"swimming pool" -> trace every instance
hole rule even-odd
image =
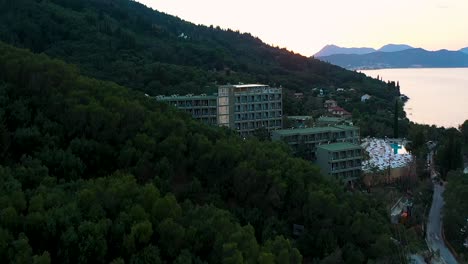
[[[393,150],[394,154],[408,154],[408,152],[404,146],[400,144],[396,143],[390,143],[390,145]]]

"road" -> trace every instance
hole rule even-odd
[[[430,249],[436,252],[437,250],[440,254],[440,257],[445,263],[450,264],[454,264],[458,263],[453,255],[450,251],[445,244],[441,234],[442,226],[442,209],[444,205],[443,194],[445,187],[440,185],[439,183],[434,183],[434,188],[432,205],[430,211],[427,225],[426,240]]]
[[[457,261],[451,252],[447,247],[442,237],[442,211],[444,204],[443,193],[445,189],[445,185],[441,185],[437,179],[438,174],[434,168],[433,151],[431,151],[428,155],[427,159],[431,173],[431,177],[433,182],[433,198],[426,229],[426,241],[429,248],[432,252],[438,252],[439,257],[437,255],[431,260],[431,264],[457,264]],[[410,256],[411,263],[422,264],[423,260],[422,256],[416,254]]]
[[[409,264],[410,263],[415,264],[426,264],[426,263],[423,257],[419,255],[416,254],[410,255],[409,261],[410,260]]]
[[[445,189],[445,185],[441,185],[436,178],[438,174],[434,167],[433,151],[431,151],[428,156],[428,162],[430,166],[431,176],[433,183],[434,189],[433,194],[433,198],[431,208],[429,213],[427,226],[426,229],[426,241],[430,249],[435,252],[439,252],[440,256],[440,260],[444,263],[451,264],[457,264],[457,261],[451,252],[446,245],[442,237],[442,211],[444,204],[443,193]]]

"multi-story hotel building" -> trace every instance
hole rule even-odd
[[[282,128],[282,88],[272,88],[267,85],[257,84],[246,84],[244,85],[224,85],[218,87],[218,94],[212,95],[191,95],[181,96],[177,95],[167,96],[156,96],[157,100],[166,102],[189,113],[195,118],[211,125],[225,126],[237,131],[243,136],[251,134],[258,129],[263,128],[269,131]]]
[[[282,140],[292,147],[294,151],[301,151],[304,157],[312,160],[316,160],[316,151],[317,147],[324,144],[328,144],[340,142],[347,142],[355,144],[360,144],[360,133],[358,127],[345,125],[335,125],[333,126],[328,126],[292,129],[287,129],[277,130],[272,132],[272,140]]]
[[[247,84],[243,85],[226,85],[218,87],[218,125],[228,127],[238,131],[243,136],[251,134],[257,129],[264,128],[269,131],[282,128],[282,88],[272,88],[267,85],[257,84]]]
[[[217,125],[217,95],[193,95],[189,94],[184,96],[175,95],[169,96],[157,96],[156,98],[157,100],[166,102],[171,105],[176,107],[190,114],[194,118],[203,122],[210,125]]]
[[[344,181],[347,182],[357,179],[361,175],[362,169],[362,149],[360,145],[345,142],[337,143],[322,145],[318,146],[316,151],[317,153],[317,162],[323,173],[328,174]]]

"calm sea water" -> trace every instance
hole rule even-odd
[[[457,127],[466,120],[468,119],[468,68],[424,68],[420,69],[391,69],[373,70],[361,71],[365,74],[374,78],[379,76],[385,80],[399,81],[401,92],[411,99],[405,104],[405,110],[409,119],[414,122],[433,125],[449,127]]]

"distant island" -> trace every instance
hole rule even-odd
[[[351,70],[362,69],[402,68],[435,68],[468,67],[468,47],[455,51],[444,50],[430,51],[419,48],[415,48],[405,44],[388,44],[377,50],[370,48],[345,48],[334,45],[327,45],[313,57]]]
[[[351,48],[347,48],[341,47],[334,45],[326,45],[326,46],[319,51],[319,52],[314,55],[316,58],[333,55],[338,54],[366,54],[371,53],[376,51],[376,50],[372,48],[364,47],[357,48],[355,47]]]
[[[322,57],[338,54],[354,54],[358,55],[367,54],[380,51],[383,52],[392,52],[404,50],[414,48],[410,46],[405,44],[388,44],[384,46],[377,50],[373,48],[365,47],[356,48],[356,47],[351,48],[341,47],[331,44],[332,45],[327,45],[314,55],[315,58]]]

